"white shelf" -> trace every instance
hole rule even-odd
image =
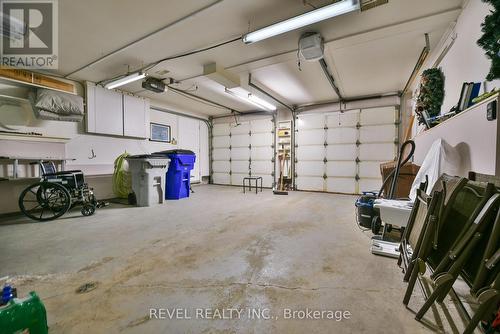
[[[46,136],[30,135],[26,134],[6,133],[0,133],[0,140],[26,141],[43,142],[47,142],[64,143],[68,142],[71,138],[58,137]]]

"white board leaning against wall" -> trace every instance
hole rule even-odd
[[[242,186],[243,178],[249,176],[259,176],[263,178],[263,187],[272,187],[274,180],[274,134],[275,124],[272,116],[254,117],[256,118],[228,119],[218,120],[214,125],[212,131],[212,180],[214,184]]]
[[[296,126],[296,186],[298,190],[306,190],[332,192],[351,194],[358,194],[363,191],[378,190],[382,183],[380,172],[380,163],[393,160],[397,152],[398,124],[398,109],[394,107],[373,108],[353,110],[342,112],[297,115]]]

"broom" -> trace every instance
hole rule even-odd
[[[279,154],[280,162],[280,176],[279,185],[278,183],[279,188],[278,190],[274,189],[273,190],[273,194],[278,195],[288,195],[288,191],[285,191],[284,188],[284,184],[283,180],[284,176],[283,174],[284,166],[286,155],[286,150],[284,149],[284,145],[282,145],[283,151],[283,152],[280,156]]]

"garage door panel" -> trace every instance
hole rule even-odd
[[[227,124],[214,124],[212,131],[213,136],[228,135],[230,134],[230,124],[226,123]]]
[[[248,135],[232,135],[231,137],[230,144],[231,142],[231,147],[246,147],[248,148],[250,144],[250,136]]]
[[[231,179],[229,174],[227,173],[213,173],[212,175],[212,179],[214,184],[219,184],[230,185],[231,183]]]
[[[264,187],[271,188],[273,185],[274,180],[272,176],[268,174],[253,174],[252,172],[252,177],[262,177],[262,186]],[[252,182],[252,186],[255,184],[253,180]],[[259,182],[259,188],[260,186],[260,180]],[[254,190],[253,188],[252,190]],[[259,190],[260,192],[260,189]]]
[[[297,127],[299,130],[306,129],[323,129],[325,124],[325,116],[321,114],[322,115],[305,115],[299,116],[299,117],[297,121]]]
[[[267,188],[271,188],[273,185],[274,180],[272,176],[267,174],[252,174],[252,177],[262,177],[262,187]],[[254,192],[255,192],[255,180],[252,180],[251,183],[252,188],[251,191]],[[258,190],[260,193],[260,179],[257,184],[259,189]],[[248,181],[246,181],[246,185],[248,188]]]
[[[298,146],[305,145],[323,145],[325,141],[325,132],[322,128],[318,130],[303,130],[298,132],[297,137],[297,142]]]
[[[392,160],[394,157],[394,153],[395,145],[392,143],[385,143],[380,144],[363,144],[359,146],[360,152],[360,157],[359,155],[360,160],[370,160],[381,161]]]
[[[350,176],[354,177],[356,174],[356,162],[354,161],[329,161],[326,165],[327,170],[326,172],[328,177],[333,176]]]
[[[249,161],[234,161],[234,160],[230,162],[231,168],[231,172],[234,173],[243,173],[248,174],[249,172]]]
[[[250,158],[250,149],[248,148],[242,147],[244,148],[232,148],[231,151],[231,160],[249,160]]]
[[[359,110],[351,110],[353,111],[349,111],[342,113],[338,112],[331,115],[327,116],[327,127],[330,128],[339,127],[343,127],[356,126],[356,125],[358,121],[359,114]]]
[[[357,156],[357,146],[354,144],[342,144],[340,145],[328,145],[326,151],[326,156],[327,160],[355,160]]]
[[[231,176],[231,184],[233,185],[242,186],[243,184],[243,179],[244,177],[248,177],[250,175],[247,173],[232,173]]]
[[[273,133],[259,133],[255,134],[250,135],[250,143],[252,147],[257,146],[267,146],[271,147],[273,143]]]
[[[273,121],[270,119],[266,119],[264,120],[257,120],[251,121],[251,131],[253,135],[253,133],[262,132],[272,132],[274,125]]]
[[[300,160],[312,160],[323,161],[325,156],[325,147],[323,146],[318,146],[314,145],[316,146],[298,146],[296,150],[296,158]]]
[[[359,186],[360,192],[367,191],[379,191],[379,190],[382,185],[382,180],[380,179],[375,179],[361,178],[359,181]]]
[[[251,149],[251,159],[254,160],[267,160],[271,161],[273,156],[273,150],[271,146],[253,146]]]
[[[247,122],[243,122],[245,123],[240,123],[240,125],[231,127],[231,135],[240,134],[244,134],[248,135],[250,131],[250,124]]]
[[[213,137],[213,147],[216,148],[229,148],[230,144],[230,137],[228,136],[216,136],[218,137]]]
[[[382,162],[376,161],[361,161],[359,165],[359,176],[362,177],[374,177],[376,178],[381,177],[380,170],[380,163]]]
[[[323,176],[324,174],[324,163],[321,161],[299,161],[296,165],[296,171],[299,176]]]
[[[353,178],[339,178],[329,177],[326,182],[327,184],[327,191],[330,192],[335,192],[352,194],[356,193],[356,180]]]
[[[373,142],[383,142],[381,141],[390,142],[394,142],[396,134],[394,125],[381,125],[377,126],[365,126],[360,128],[360,143]]]
[[[230,162],[228,161],[220,161],[214,160],[212,163],[212,168],[215,174],[216,173],[228,173],[230,169]]]
[[[356,143],[357,137],[357,131],[359,131],[355,128],[334,128],[332,129],[328,129],[327,132],[327,142],[328,144],[335,143]]]
[[[296,178],[296,184],[298,189],[301,190],[323,191],[325,191],[324,186],[324,179],[321,177],[310,177],[304,176],[300,177],[300,176]]]
[[[395,146],[394,141],[397,135],[397,126],[394,122],[397,118],[395,107],[383,107],[349,111],[344,113],[330,113],[319,115],[300,115],[297,122],[296,148],[296,168],[297,176],[296,180],[298,189],[309,190],[323,190],[351,194],[359,192],[359,182],[355,179],[358,173],[363,180],[362,186],[370,190],[379,186],[380,180],[379,162],[393,159],[395,152]],[[327,174],[327,179],[323,180],[323,174]],[[327,162],[323,163],[325,157]]]
[[[264,177],[264,184],[270,187],[274,181],[272,174],[274,171],[274,165],[273,158],[275,153],[273,148],[274,138],[274,123],[271,117],[253,120],[243,121],[237,126],[231,123],[215,124],[212,132],[213,136],[212,141],[213,148],[212,155],[212,172],[213,182],[217,184],[225,184],[242,185],[243,178],[250,175],[250,170],[254,176],[257,175]]]
[[[365,109],[361,110],[360,119],[360,124],[363,125],[377,124],[394,123],[395,121],[395,107],[382,107],[380,108],[373,108]]]
[[[230,160],[230,150],[225,148],[214,148],[212,152],[212,156],[214,160]]]
[[[252,174],[256,173],[257,174],[268,174],[270,175],[273,171],[273,163],[270,161],[252,161],[251,164],[251,168]]]

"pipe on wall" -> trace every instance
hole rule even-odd
[[[178,116],[183,117],[189,118],[197,120],[202,121],[208,124],[208,120],[203,118],[188,114],[186,114],[178,112],[163,108],[155,106],[151,106],[150,109],[152,109],[158,111],[167,113]]]
[[[319,60],[319,64],[320,64],[324,74],[332,88],[338,97],[340,101],[343,101],[343,98],[337,85],[336,84],[332,74],[329,72],[328,67],[324,58],[323,58]]]
[[[279,104],[283,106],[289,110],[293,112],[293,108],[280,100],[271,94],[253,83],[251,79],[252,79],[252,75],[253,74],[249,73],[248,78],[248,85],[266,96],[273,100]]]
[[[213,184],[213,177],[212,179],[213,171],[213,117],[209,117],[209,121],[207,122],[208,130],[208,144],[209,148],[208,153],[209,167],[209,175],[208,182],[209,184]]]
[[[297,110],[298,113],[315,113],[338,112],[359,109],[378,107],[393,106],[400,104],[400,98],[399,94],[392,94],[383,96],[371,97],[357,99],[345,100],[342,102],[337,102],[318,104],[306,106],[298,107]]]
[[[231,108],[221,104],[213,101],[185,91],[171,87],[171,85],[168,85],[168,89],[174,92],[189,98],[203,102],[208,103],[213,105],[213,107],[218,107],[223,109],[227,109],[229,111],[239,113],[241,112],[231,109]]]
[[[232,117],[236,116],[241,117],[243,117],[249,115],[265,115],[272,116],[276,113],[275,112],[261,111],[249,111],[247,112],[240,112],[227,114],[215,116],[212,117],[213,120],[218,119]]]

